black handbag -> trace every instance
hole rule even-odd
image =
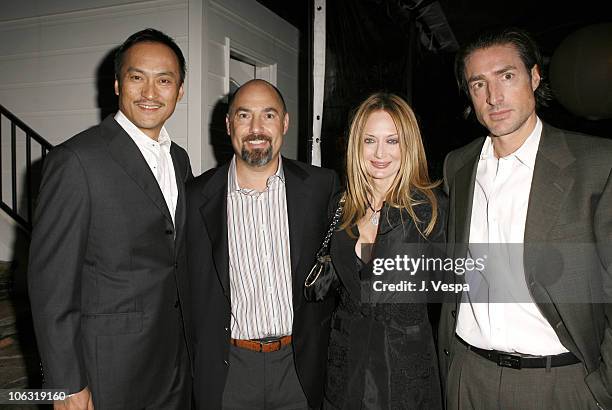
[[[342,198],[339,203],[320,248],[316,254],[316,260],[307,277],[304,284],[304,295],[307,301],[314,302],[322,301],[330,291],[335,289],[339,285],[339,280],[331,259],[329,248],[329,243],[336,227],[342,214],[345,199]]]

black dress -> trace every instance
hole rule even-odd
[[[428,315],[427,297],[424,293],[402,294],[401,300],[372,298],[370,292],[372,280],[372,260],[385,257],[392,258],[403,248],[406,253],[414,252],[414,244],[420,247],[420,256],[430,254],[429,242],[444,242],[445,201],[440,201],[440,211],[436,228],[427,241],[420,235],[408,213],[394,208],[384,207],[381,214],[377,237],[369,263],[363,263],[355,253],[356,238],[351,238],[346,231],[335,232],[331,243],[331,256],[340,280],[338,306],[332,318],[325,392],[327,408],[352,409],[442,409],[442,400],[437,359],[432,329]],[[419,205],[415,210],[421,221],[428,221],[431,214],[430,205]]]

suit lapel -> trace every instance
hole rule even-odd
[[[557,219],[567,196],[574,182],[574,177],[565,174],[565,168],[575,160],[567,146],[563,134],[544,124],[540,144],[536,159],[530,193],[524,239],[526,243],[541,242],[545,241],[550,230]]]
[[[177,241],[176,249],[180,249],[181,243],[183,235],[178,234],[184,230],[186,208],[185,195],[185,182],[189,175],[185,175],[185,170],[189,168],[183,162],[184,158],[179,156],[179,152],[175,144],[172,143],[170,151],[175,172],[176,183],[177,183],[178,196],[175,214],[175,229]]]
[[[286,181],[287,215],[289,227],[291,266],[291,270],[293,286],[294,302],[301,299],[294,296],[302,292],[302,287],[305,277],[298,277],[298,266],[301,255],[301,240],[303,236],[303,226],[306,209],[304,205],[308,203],[309,189],[308,185],[305,181],[308,176],[304,171],[287,159],[283,158],[283,169]],[[298,307],[294,305],[294,310]]]
[[[225,295],[229,295],[229,256],[227,232],[227,181],[229,164],[225,164],[218,169],[206,186],[206,190],[203,194],[203,203],[200,207],[200,212],[203,218],[213,249],[213,258],[215,265],[217,274]]]
[[[109,138],[109,150],[112,157],[125,171],[150,199],[168,220],[172,222],[171,216],[164,198],[158,183],[139,149],[130,137],[110,115],[102,122],[102,128]]]
[[[539,148],[536,159],[529,200],[524,240],[524,263],[526,280],[534,299],[543,315],[557,334],[564,346],[576,354],[580,354],[561,318],[546,288],[536,280],[536,269],[540,247],[537,245],[548,243],[548,234],[557,220],[574,182],[574,178],[564,171],[575,159],[568,148],[563,134],[557,130],[544,124]]]
[[[467,245],[469,241],[471,218],[474,192],[478,162],[483,143],[476,145],[474,150],[466,155],[466,159],[455,175],[454,181],[451,187],[451,197],[454,198],[453,213],[453,224],[451,231],[454,231],[454,238],[449,238],[454,244],[453,254],[457,257],[465,257],[467,254]]]
[[[478,162],[485,138],[481,142],[475,145],[473,150],[467,152],[464,156],[463,165],[458,169],[450,186],[451,191],[450,194],[452,210],[450,210],[449,233],[454,233],[453,237],[449,237],[449,242],[453,248],[447,250],[456,258],[463,258],[467,256],[469,240],[472,208]],[[454,299],[456,316],[458,314],[461,304],[461,298],[460,294],[455,294]],[[464,280],[463,276],[453,275],[454,283],[463,284]],[[458,321],[454,321],[455,327]]]
[[[456,203],[455,210],[455,242],[464,244],[469,242],[469,238],[473,198],[478,156],[472,161],[467,162],[456,174],[456,183],[453,188],[455,192]]]

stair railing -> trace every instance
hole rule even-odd
[[[0,104],[0,169],[3,174],[8,170],[9,174],[8,178],[4,175],[0,175],[0,208],[4,211],[16,222],[29,233],[32,227],[32,216],[35,198],[35,193],[39,186],[33,186],[33,165],[35,161],[43,160],[48,152],[52,149],[53,145],[46,140],[7,109]],[[24,163],[17,160],[23,160],[25,164],[25,180],[24,191],[20,202],[18,186],[18,172],[23,171],[18,167]],[[8,144],[10,149],[10,167],[4,168],[4,153]],[[10,180],[10,199],[5,200],[4,190],[5,179]],[[7,119],[10,127],[10,141],[6,141],[6,136],[2,134],[6,127],[6,122],[3,122],[3,117]],[[18,143],[25,143],[25,158],[18,156]],[[40,150],[40,157],[33,158],[33,150]]]

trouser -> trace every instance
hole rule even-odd
[[[486,409],[559,410],[597,409],[596,403],[584,381],[586,371],[582,363],[550,368],[530,368],[516,369],[500,366],[478,355],[456,340],[452,359],[447,380],[446,401],[448,410]]]
[[[292,345],[290,344],[277,351],[265,353],[252,351],[231,345],[229,355],[229,367],[227,379],[223,395],[223,409],[250,409],[300,410],[309,408],[304,392],[299,382],[294,363]]]

